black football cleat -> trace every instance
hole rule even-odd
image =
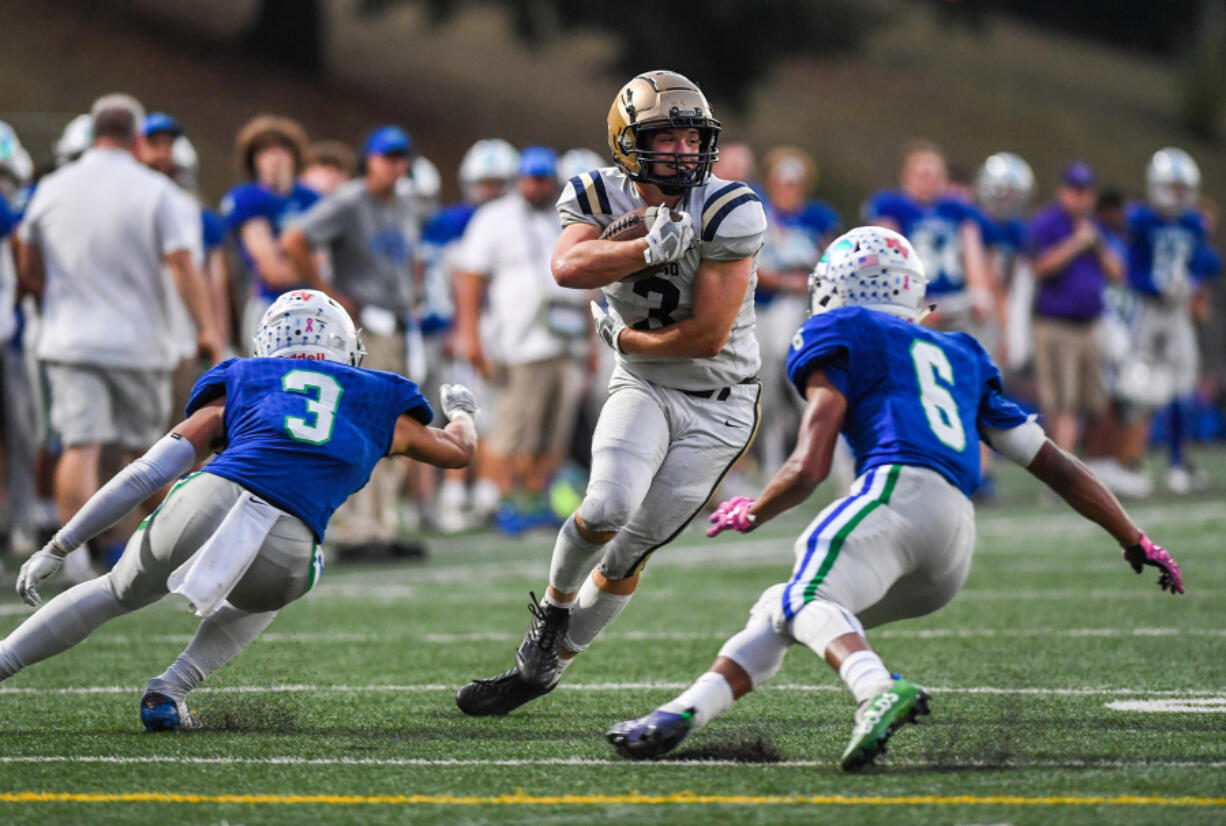
[[[569,625],[570,609],[548,605],[541,606],[532,592],[530,608],[533,618],[530,628],[516,653],[516,664],[518,675],[527,682],[552,688],[560,676],[559,651]]]
[[[471,716],[482,716],[505,715],[526,703],[553,690],[557,680],[545,686],[524,679],[515,668],[493,678],[475,680],[459,689],[456,696],[456,703],[460,710]]]

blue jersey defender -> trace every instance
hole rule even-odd
[[[103,622],[147,605],[174,591],[189,599],[204,619],[187,649],[164,673],[150,680],[141,704],[141,720],[149,731],[193,728],[199,724],[186,705],[187,694],[259,635],[283,606],[307,593],[323,567],[317,550],[330,514],[346,497],[366,483],[376,462],[389,454],[403,454],[442,467],[465,467],[475,449],[475,401],[466,387],[442,385],[442,408],[451,421],[444,429],[426,427],[432,411],[413,383],[393,374],[360,369],[363,348],[351,319],[340,305],[322,293],[308,290],[285,293],[265,313],[255,343],[256,358],[230,360],[213,368],[198,381],[188,405],[186,420],[102,488],[20,571],[16,590],[26,603],[39,604],[38,588],[58,571],[66,555],[217,451],[213,461],[179,481],[133,536],[113,571],[61,593],[0,643],[0,680],[76,644]]]
[[[637,758],[660,756],[776,673],[791,645],[804,644],[836,670],[858,703],[852,735],[841,761],[844,770],[856,771],[872,763],[898,728],[929,712],[929,693],[910,681],[892,676],[866,640],[864,629],[937,610],[956,595],[969,571],[975,536],[970,492],[978,479],[979,441],[983,438],[1048,484],[1078,511],[1104,528],[1123,546],[1125,559],[1138,573],[1147,565],[1159,568],[1159,586],[1182,594],[1181,571],[1167,552],[1138,530],[1110,493],[1083,466],[1050,443],[1040,427],[1001,395],[1000,373],[970,336],[935,332],[919,325],[927,278],[913,247],[898,233],[879,227],[860,227],[835,240],[810,279],[812,317],[796,335],[788,361],[789,375],[807,402],[795,451],[758,498],[737,497],[722,503],[711,517],[710,537],[726,530],[748,531],[806,499],[827,475],[838,432],[849,437],[860,475],[847,495],[822,510],[795,543],[796,563],[789,579],[767,589],[751,610],[747,627],[726,642],[710,669],[678,697],[644,717],[615,724],[606,736],[622,756]]]

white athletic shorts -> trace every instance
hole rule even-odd
[[[1154,368],[1165,371],[1169,376],[1170,390],[1174,398],[1186,397],[1194,392],[1199,370],[1199,354],[1194,325],[1183,303],[1173,304],[1144,297],[1139,303],[1138,312],[1133,325],[1133,351],[1135,356]]]
[[[973,506],[968,498],[939,474],[926,468],[898,464],[873,467],[856,480],[847,496],[826,507],[800,536],[795,545],[796,561],[790,581],[767,588],[750,614],[767,619],[782,633],[806,603],[819,599],[835,603],[855,615],[866,628],[931,613],[954,599],[969,573],[975,538]]]
[[[610,380],[610,395],[602,409],[592,438],[592,468],[585,501],[578,513],[592,530],[604,529],[603,519],[616,523],[625,517],[624,525],[607,545],[598,569],[611,580],[624,579],[639,571],[652,551],[671,541],[689,524],[715,491],[723,477],[751,444],[759,422],[761,385],[757,380],[724,388],[713,388],[708,398],[647,382],[618,367]]]
[[[93,365],[45,362],[45,372],[49,387],[49,408],[51,428],[60,438],[65,447],[93,444],[117,444],[129,450],[141,451],[155,443],[168,430],[172,417],[171,402],[171,371],[165,370],[131,369]]]

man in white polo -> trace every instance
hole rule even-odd
[[[178,359],[170,312],[176,290],[197,326],[200,355],[214,363],[221,348],[202,277],[190,258],[200,226],[184,221],[172,181],[140,164],[134,156],[145,111],[130,95],[114,94],[97,99],[92,108],[93,146],[79,159],[42,179],[17,232],[20,240],[19,274],[26,288],[41,298],[43,320],[36,350],[49,382],[51,427],[64,446],[53,479],[60,522],[67,522],[100,486],[99,462],[104,445],[116,445],[124,452],[123,464],[136,457],[158,439],[170,422],[170,375]],[[121,547],[132,527],[120,524],[100,548]]]

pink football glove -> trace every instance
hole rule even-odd
[[[725,530],[731,529],[743,533],[750,531],[755,527],[753,515],[748,513],[749,508],[753,505],[755,500],[739,496],[722,502],[708,520],[715,526],[707,530],[707,537],[713,537]]]
[[[1133,568],[1136,573],[1141,574],[1145,565],[1157,567],[1161,572],[1158,581],[1159,587],[1174,594],[1184,594],[1185,591],[1179,566],[1165,549],[1151,541],[1143,532],[1137,544],[1123,549],[1123,557]]]

